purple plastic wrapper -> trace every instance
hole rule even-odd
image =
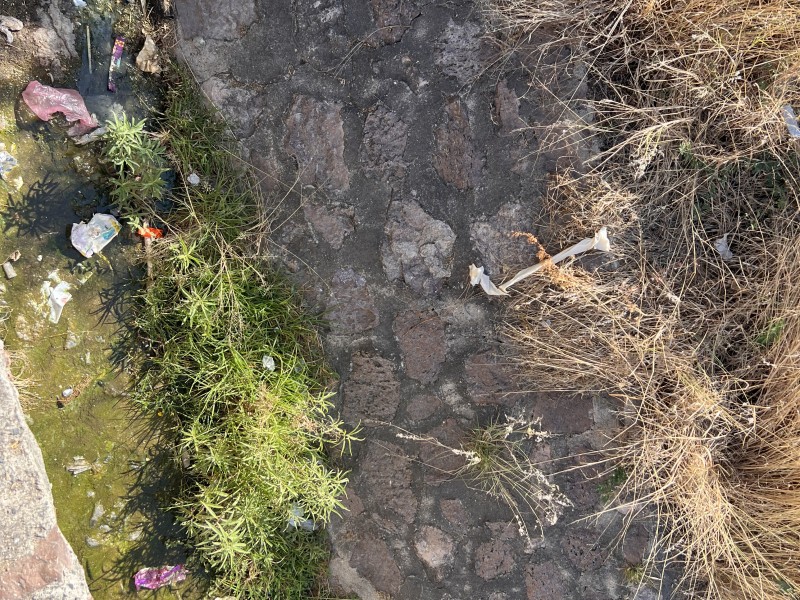
[[[134,577],[134,583],[137,591],[143,588],[148,589],[155,590],[170,584],[180,582],[185,580],[187,575],[184,565],[180,564],[173,566],[167,566],[156,568],[145,568],[138,571]]]
[[[121,59],[125,43],[125,38],[121,37],[116,37],[113,48],[109,70],[108,85],[108,90],[115,93],[117,89],[114,79],[114,74],[119,68],[121,64]]]

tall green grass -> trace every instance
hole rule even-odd
[[[135,399],[143,409],[163,416],[185,475],[182,491],[173,506],[195,552],[193,559],[212,573],[218,592],[246,599],[307,597],[324,567],[328,552],[321,530],[339,508],[347,480],[345,472],[329,465],[325,452],[333,448],[347,450],[354,435],[345,431],[341,422],[329,416],[329,395],[323,388],[330,377],[321,360],[315,319],[303,312],[295,292],[258,250],[268,229],[257,183],[236,156],[234,143],[222,122],[206,107],[189,76],[175,67],[170,79],[159,137],[180,183],[170,193],[174,208],[166,218],[166,236],[150,245],[152,276],[139,301],[135,324],[147,352],[139,355],[140,374]],[[151,206],[140,202],[133,211],[156,219]],[[191,172],[200,176],[199,185],[184,183]]]

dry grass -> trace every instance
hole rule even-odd
[[[552,44],[569,43],[587,68],[593,94],[593,121],[582,123],[584,131],[596,137],[601,154],[583,171],[556,174],[545,202],[554,245],[567,245],[607,225],[612,236],[613,255],[591,268],[574,264],[545,271],[514,298],[508,327],[533,382],[544,389],[603,390],[620,398],[629,423],[612,452],[630,474],[620,498],[658,517],[657,555],[683,565],[687,587],[700,597],[725,599],[798,597],[800,589],[800,248],[797,142],[790,138],[780,110],[784,104],[800,105],[800,4],[786,0],[667,1],[663,0],[491,0],[488,11],[501,39],[511,51],[546,33]],[[732,255],[719,252],[724,238]]]

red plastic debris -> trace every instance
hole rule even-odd
[[[163,232],[161,229],[150,227],[139,227],[137,230],[138,235],[146,239],[157,239],[163,237]]]

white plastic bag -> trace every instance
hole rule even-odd
[[[72,295],[69,293],[70,285],[63,281],[58,283],[55,288],[52,288],[48,301],[50,306],[50,313],[49,320],[53,323],[58,323],[60,319],[64,306],[68,301],[72,299]]]
[[[85,257],[89,258],[94,254],[99,252],[117,235],[121,228],[120,224],[113,216],[105,214],[95,214],[88,223],[73,224],[70,239],[73,246]]]

